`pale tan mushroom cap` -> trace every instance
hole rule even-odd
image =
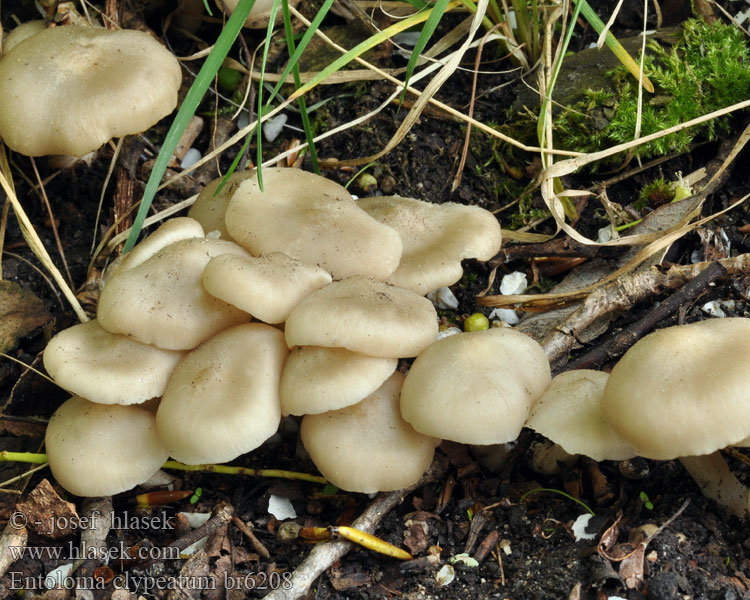
[[[321,268],[309,265],[280,253],[272,253],[258,258],[250,256],[226,255],[218,256],[210,260],[203,274],[202,280],[204,288],[212,295],[239,308],[266,323],[277,324],[286,320],[290,312],[300,301],[311,293],[331,283],[332,277]]]
[[[605,418],[613,430],[634,447],[638,454],[651,459],[668,460],[683,456],[707,454],[745,439],[750,432],[750,403],[747,398],[750,387],[750,370],[747,365],[750,354],[750,318],[721,318],[658,330],[644,337],[628,350],[613,369],[606,386],[602,403]]]
[[[501,248],[501,228],[497,218],[488,211],[476,206],[466,206],[454,203],[435,204],[410,198],[392,196],[363,198],[358,201],[360,207],[380,222],[395,229],[401,237],[403,244],[403,253],[398,269],[387,278],[388,283],[406,288],[423,295],[459,281],[463,273],[461,263],[462,259],[473,258],[485,261],[491,259]]]
[[[390,358],[402,358],[415,356],[436,339],[438,330],[437,314],[431,302],[415,293],[362,276],[355,276],[333,283],[306,297],[290,313],[285,326],[286,341],[290,348],[297,346],[339,347],[371,356]]]
[[[571,370],[555,376],[544,393],[533,405],[526,426],[536,431],[562,447],[569,454],[583,454],[597,461],[606,460],[623,460],[637,456],[636,452],[613,432],[604,419],[601,408],[601,401],[606,383],[609,377],[607,373],[593,370]]]
[[[396,371],[378,390],[357,404],[342,409],[304,417],[301,424],[300,437],[311,458],[323,476],[339,488],[354,492],[370,493],[400,489],[417,482],[430,465],[439,440],[419,434],[400,417],[398,399],[404,376]]]
[[[273,252],[283,252],[289,256],[324,269],[336,279],[362,274],[384,281],[398,266],[402,250],[402,241],[395,230],[375,220],[359,207],[345,188],[323,177],[294,168],[274,169],[263,169],[264,192],[260,191],[257,180],[253,178],[242,183],[230,200],[226,214],[226,227],[233,239],[256,256]]]
[[[204,238],[204,231],[200,223],[192,218],[184,217],[178,217],[165,221],[156,231],[140,242],[127,254],[123,258],[116,270],[124,271],[129,270],[143,263],[165,247],[183,239]]]
[[[80,397],[72,397],[60,406],[52,416],[47,427],[45,442],[50,468],[56,480],[68,491],[79,496],[108,496],[128,490],[150,478],[168,458],[168,454],[157,438],[153,412],[136,405],[129,406],[97,404]]]
[[[156,419],[160,439],[172,457],[188,464],[217,463],[229,461],[256,448],[276,432],[280,421],[279,381],[282,368],[288,352],[282,334],[278,329],[265,324],[253,323],[233,327],[221,332],[187,355],[175,370],[162,397]]]
[[[76,395],[82,396],[93,402],[105,404],[136,404],[161,395],[174,368],[185,353],[180,351],[166,350],[144,344],[123,336],[110,333],[103,329],[96,319],[64,330],[51,339],[44,351],[43,359],[45,368],[59,386]]]
[[[196,220],[202,225],[205,232],[219,231],[221,239],[232,240],[225,223],[225,216],[227,207],[232,196],[240,184],[247,179],[255,176],[255,170],[235,171],[228,179],[218,194],[214,193],[224,178],[216,179],[207,184],[197,197],[195,202],[189,210],[188,217]]]
[[[280,395],[283,413],[292,415],[315,414],[331,410],[336,410],[357,403],[375,391],[395,371],[398,362],[396,358],[383,358],[373,357],[339,348],[329,348],[306,346],[294,350],[290,353],[281,376]]]
[[[176,59],[167,49],[145,32],[130,30],[111,31],[97,27],[63,26],[44,30],[18,43],[0,62],[0,135],[8,146],[18,152],[33,156],[56,154],[82,156],[96,149],[112,138],[145,131],[175,108],[182,79],[181,70]]]
[[[550,381],[550,367],[542,347],[530,337],[511,329],[496,328],[488,330],[451,335],[432,344],[416,358],[406,378],[401,396],[401,411],[404,418],[418,431],[425,434],[462,443],[483,445],[509,442],[517,438],[528,416],[532,403],[543,394]]]
[[[247,255],[246,251],[232,242],[197,238],[192,238],[179,241],[163,248],[143,263],[125,272],[117,271],[101,292],[97,312],[98,321],[107,331],[129,336],[141,342],[167,349],[180,350],[191,349],[214,334],[226,328],[249,320],[248,314],[212,296],[205,291],[201,282],[203,270],[212,257],[227,253]]]

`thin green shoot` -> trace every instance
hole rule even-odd
[[[653,510],[654,506],[645,491],[641,491],[639,494],[639,497],[644,506],[647,510]]]
[[[297,65],[301,56],[333,4],[334,0],[325,0],[325,1],[310,24],[295,50],[292,53],[287,65],[279,76],[279,80],[267,99],[267,107],[275,99],[280,89],[291,72],[293,68]],[[250,136],[245,141],[216,190],[214,194],[218,194],[226,183],[228,178],[237,168],[242,157],[246,152],[250,142]],[[259,162],[258,166],[259,170],[262,166]]]
[[[317,154],[314,142],[314,136],[308,114],[306,103],[304,96],[300,96],[298,102],[300,114],[308,145],[308,149],[312,163],[313,170],[316,174],[320,174]],[[282,12],[288,50],[290,54],[294,54],[295,49],[294,34],[292,27],[290,13],[288,4],[288,0],[282,0]],[[293,65],[293,73],[295,84],[295,88],[299,88],[301,84],[300,72],[298,64],[296,61]]]
[[[324,485],[328,483],[323,477],[291,471],[272,469],[256,469],[247,467],[223,465],[219,464],[189,465],[173,460],[167,460],[161,468],[175,470],[209,472],[233,475],[241,475],[257,477],[283,478],[293,480],[307,481]],[[15,452],[2,450],[0,454],[0,462],[19,462],[35,464],[45,464],[49,461],[46,453]]]
[[[594,512],[587,504],[580,500],[561,490],[553,488],[536,488],[523,494],[519,500],[519,503],[523,503],[526,498],[532,494],[544,492],[556,493],[582,506],[587,512],[593,516],[595,516]]]
[[[294,100],[308,92],[333,73],[338,71],[350,62],[372,48],[385,41],[391,39],[394,35],[426,21],[433,10],[429,9],[404,19],[375,34],[362,42],[335,60],[309,81],[292,94],[289,99]],[[446,12],[461,5],[460,0],[452,0],[446,7]]]
[[[399,101],[399,106],[402,104],[406,94],[406,88],[409,84],[413,72],[422,53],[444,15],[450,0],[437,0],[430,13],[421,31],[418,39],[413,49],[406,68],[404,83],[404,88]]]
[[[282,0],[274,0],[269,17],[261,64],[260,76],[258,83],[257,99],[258,107],[258,118],[256,121],[255,135],[256,139],[256,163],[258,166],[256,174],[259,188],[262,192],[264,189],[261,164],[262,166],[262,121],[261,117],[264,113],[263,100],[264,79],[265,71],[268,59],[268,53],[271,46],[276,17],[281,4]]]
[[[228,20],[211,51],[197,75],[175,117],[158,155],[146,186],[142,200],[129,235],[122,252],[128,253],[135,245],[164,173],[174,151],[197,108],[232,46],[256,0],[241,0]]]

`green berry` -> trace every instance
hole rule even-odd
[[[480,313],[474,313],[465,319],[463,324],[463,328],[465,332],[471,332],[476,331],[485,330],[489,328],[489,320],[484,314]]]

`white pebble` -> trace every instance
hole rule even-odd
[[[269,498],[268,509],[269,513],[279,520],[292,519],[297,517],[296,512],[292,505],[290,500],[286,497],[278,496],[272,494]]]
[[[455,572],[453,567],[448,564],[444,564],[441,568],[437,573],[435,577],[436,581],[439,586],[445,586],[449,584],[454,580],[455,576]]]
[[[576,519],[571,528],[575,538],[575,541],[594,539],[596,537],[596,533],[589,533],[585,531],[592,516],[590,513],[584,513]]]
[[[265,139],[270,142],[274,141],[278,137],[287,121],[288,117],[284,112],[263,124],[263,131]]]
[[[185,154],[180,164],[181,169],[186,169],[192,166],[202,158],[202,155],[200,151],[194,148],[189,148]]]
[[[454,310],[458,309],[459,304],[457,299],[449,287],[443,287],[427,294],[427,298],[431,301],[436,308],[443,309],[449,309]]]
[[[503,308],[495,308],[490,312],[489,317],[491,319],[498,319],[501,321],[510,325],[515,325],[519,323],[520,319],[517,314],[515,310],[511,309]]]
[[[613,230],[611,225],[607,226],[598,230],[598,234],[597,241],[600,243],[605,243],[610,241],[613,237]]]
[[[705,313],[715,317],[722,318],[726,317],[726,314],[721,307],[721,304],[717,301],[711,301],[704,304],[700,309]]]
[[[200,513],[194,512],[190,513],[186,512],[180,512],[179,514],[183,515],[190,527],[194,529],[199,527],[208,521],[211,517],[211,513]]]
[[[528,284],[526,274],[517,271],[504,276],[500,285],[500,293],[503,295],[510,295],[521,294],[526,288]]]
[[[73,568],[73,563],[68,563],[57,567],[49,572],[45,578],[44,583],[47,589],[63,588],[66,577],[67,578],[71,575]]]

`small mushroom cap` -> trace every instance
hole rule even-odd
[[[169,455],[157,438],[153,412],[136,405],[127,406],[97,404],[80,397],[72,397],[60,406],[50,419],[46,433],[45,442],[50,468],[56,480],[67,490],[75,495],[88,497],[113,495],[130,489],[144,482],[157,472]]]
[[[225,217],[227,229],[232,238],[256,256],[278,251],[309,264],[317,265],[331,274],[335,280],[357,274],[363,274],[384,281],[398,266],[402,250],[402,241],[395,230],[378,222],[357,206],[348,191],[336,183],[318,175],[291,168],[269,169],[262,170],[265,191],[261,192],[256,177],[242,182],[230,200]]]
[[[200,193],[188,213],[188,217],[196,220],[202,225],[205,232],[219,231],[221,239],[233,241],[226,227],[225,220],[226,209],[232,196],[240,184],[247,179],[255,177],[255,170],[235,171],[228,179],[217,195],[216,190],[224,178],[218,178],[208,183]]]
[[[280,421],[279,381],[282,368],[288,352],[281,331],[266,324],[253,323],[241,325],[224,330],[188,354],[178,365],[168,383],[159,406],[156,419],[159,436],[171,456],[187,464],[218,463],[229,461],[256,448],[276,432]]]
[[[136,404],[161,395],[174,368],[185,353],[178,351],[160,349],[104,330],[96,319],[86,323],[73,326],[57,334],[45,348],[43,358],[45,368],[59,386],[72,393],[86,398],[93,402],[105,404]]]
[[[249,320],[248,314],[208,294],[201,284],[203,270],[212,257],[227,253],[247,255],[246,251],[232,242],[199,238],[192,238],[179,241],[163,248],[138,266],[125,271],[117,270],[101,292],[96,315],[102,327],[111,332],[129,336],[143,343],[152,344],[161,348],[177,350],[191,349],[221,330]]]
[[[160,250],[180,240],[205,237],[203,228],[199,222],[191,218],[185,217],[177,217],[166,221],[153,233],[134,247],[128,254],[124,256],[117,269],[123,271],[131,269],[141,264],[150,258]]]
[[[357,403],[378,389],[395,370],[398,362],[396,358],[383,358],[373,357],[339,348],[329,348],[307,346],[296,349],[290,353],[281,376],[280,393],[282,411],[286,414],[300,415],[305,414],[316,414],[331,410],[336,410]]]
[[[396,196],[384,197],[371,197],[360,199],[358,205],[378,221],[395,229],[403,241],[403,254],[398,268],[388,277],[387,282],[416,292],[422,295],[457,282],[463,274],[461,260],[468,258],[476,258],[483,261],[491,259],[501,248],[501,227],[496,217],[488,211],[476,206],[467,206],[450,202],[438,204]]]
[[[353,276],[343,280],[335,282],[306,297],[290,313],[285,326],[286,341],[290,348],[297,346],[339,347],[371,356],[389,358],[414,357],[436,339],[438,330],[437,314],[431,302],[413,292],[383,283],[364,276]]]
[[[354,492],[370,493],[400,489],[416,483],[431,463],[438,440],[418,433],[400,417],[398,399],[404,376],[396,371],[378,390],[357,404],[342,409],[304,417],[301,424],[300,437],[311,458],[324,477],[339,488]]]
[[[0,134],[8,146],[18,152],[33,156],[56,154],[82,156],[96,149],[112,138],[145,131],[175,108],[182,79],[180,66],[175,58],[167,49],[145,32],[132,30],[109,30],[102,28],[71,25],[46,29],[20,42],[0,61]]]
[[[593,370],[571,370],[555,376],[542,396],[534,403],[526,426],[536,431],[562,447],[569,454],[583,454],[597,461],[606,460],[624,460],[636,456],[636,452],[613,432],[604,419],[601,408],[601,400],[609,374]]]
[[[311,293],[331,283],[332,279],[329,273],[318,267],[312,266],[277,252],[258,258],[250,256],[222,255],[211,259],[204,270],[202,280],[204,288],[212,295],[233,305],[267,323],[276,324],[285,321],[293,307]]]
[[[406,378],[401,395],[401,412],[405,419],[418,431],[427,435],[458,442],[481,445],[505,443],[517,438],[528,416],[532,403],[543,394],[550,381],[550,367],[542,347],[530,337],[512,329],[496,328],[481,331],[451,335],[432,344],[416,358]]]
[[[631,347],[614,367],[606,384],[602,405],[605,418],[614,432],[632,445],[639,455],[656,460],[669,460],[683,456],[708,454],[742,440],[750,434],[750,403],[747,398],[750,387],[750,370],[747,365],[750,354],[750,318],[721,318],[658,330],[644,337]]]

